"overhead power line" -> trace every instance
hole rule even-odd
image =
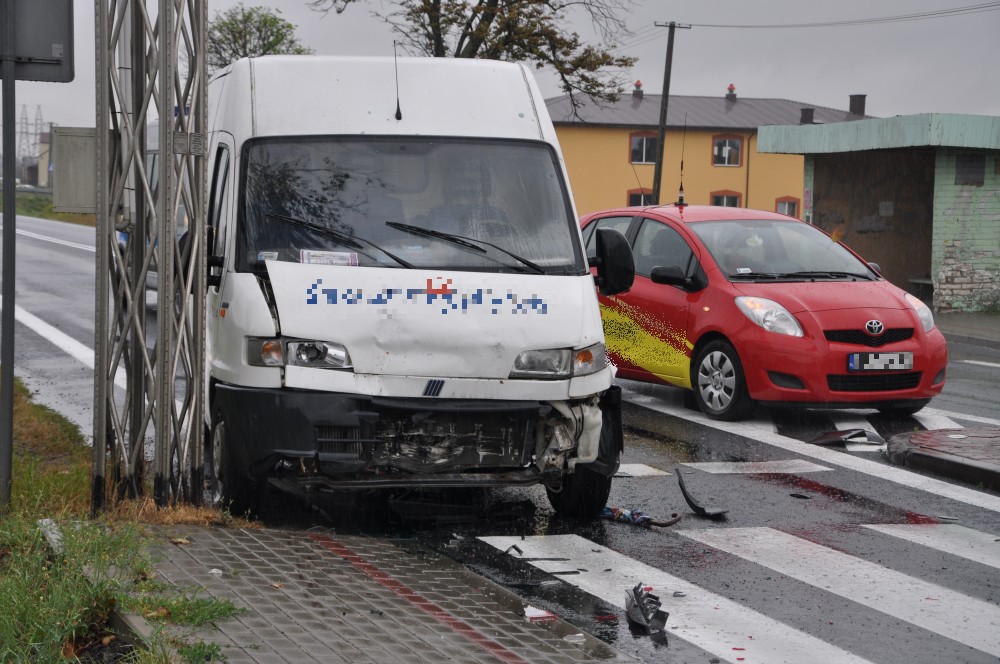
[[[1000,1],[995,1],[973,5],[890,16],[802,23],[760,24],[723,24],[691,23],[686,25],[699,28],[732,29],[796,29],[848,27],[947,18],[956,16],[1000,10]],[[653,24],[646,24],[634,32],[635,38],[619,45],[618,50],[633,48],[662,38],[662,32],[652,30]]]

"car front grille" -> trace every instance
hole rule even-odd
[[[882,335],[872,336],[859,329],[825,330],[824,334],[826,339],[831,342],[878,347],[912,338],[915,328],[893,328],[885,330]]]
[[[849,374],[845,375],[833,374],[827,376],[828,387],[831,391],[842,392],[867,392],[894,391],[912,389],[919,384],[922,372],[903,372],[901,373],[875,374]]]

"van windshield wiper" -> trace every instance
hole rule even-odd
[[[489,246],[511,257],[540,274],[545,274],[544,268],[529,260],[488,241],[476,238],[472,238],[397,222],[387,221],[385,225],[401,230],[424,236],[435,237],[482,253],[486,252],[480,245]]]
[[[334,240],[347,247],[360,250],[365,246],[358,241],[366,243],[407,269],[415,269],[414,265],[395,255],[369,240],[349,235],[333,229],[278,213],[268,212],[268,216],[287,222],[291,224],[317,233]]]

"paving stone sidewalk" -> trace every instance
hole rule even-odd
[[[287,662],[420,663],[433,661],[475,664],[494,662],[570,664],[575,662],[632,661],[628,656],[559,619],[543,623],[530,622],[525,616],[525,600],[472,572],[452,560],[414,544],[404,550],[382,539],[338,535],[327,529],[305,532],[259,529],[176,527],[157,531],[157,540],[163,542],[154,553],[159,578],[179,587],[198,587],[212,597],[229,599],[246,612],[197,633],[194,638],[219,645],[228,662],[266,664]],[[188,544],[171,544],[168,539],[182,534]]]

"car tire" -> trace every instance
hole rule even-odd
[[[692,366],[691,380],[695,399],[701,412],[711,419],[723,421],[736,421],[748,417],[752,412],[755,405],[748,392],[742,364],[736,351],[730,343],[724,340],[716,339],[708,343],[700,350]]]
[[[207,501],[210,506],[226,510],[234,516],[243,516],[256,513],[258,505],[251,481],[237,469],[231,450],[232,441],[228,440],[225,418],[220,409],[214,412],[210,434],[206,439],[205,464],[205,474],[207,481]]]
[[[894,417],[907,417],[915,414],[929,404],[930,399],[924,399],[922,400],[915,400],[911,402],[879,408],[879,412],[884,415]]]

